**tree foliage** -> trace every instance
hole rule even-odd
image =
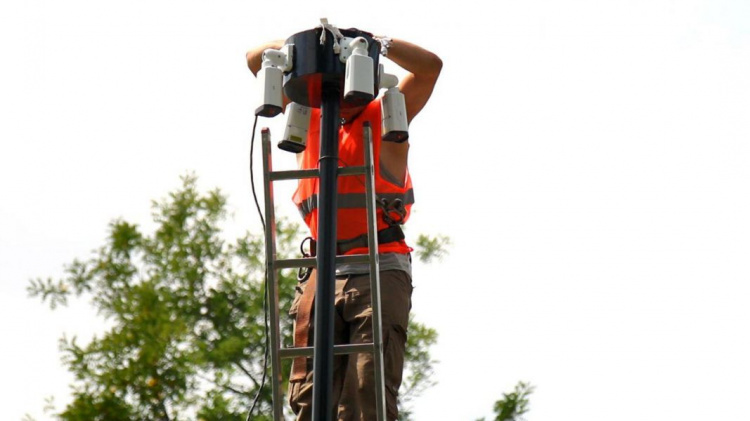
[[[429,348],[437,342],[438,335],[436,330],[415,322],[411,315],[406,347],[404,376],[399,397],[399,420],[406,421],[413,419],[410,403],[414,397],[418,396],[425,390],[436,384],[433,379],[434,367],[437,363],[430,354]]]
[[[39,297],[53,308],[67,304],[71,297],[86,296],[110,327],[85,345],[65,336],[60,341],[64,364],[75,376],[72,401],[58,415],[58,419],[71,421],[166,420],[244,420],[256,394],[261,394],[254,420],[270,420],[271,387],[260,388],[264,372],[265,332],[263,283],[265,251],[262,237],[248,234],[231,242],[221,237],[221,223],[226,219],[226,198],[217,190],[202,194],[197,190],[195,176],[185,176],[181,188],[152,205],[156,231],[147,236],[137,225],[117,219],[110,224],[106,243],[87,260],[76,260],[67,265],[62,279],[32,279],[28,289],[31,296]],[[413,395],[430,382],[432,363],[428,349],[437,340],[434,330],[413,323],[410,334],[407,366],[410,373],[407,389]],[[292,256],[297,250],[299,226],[277,220],[277,257]],[[279,278],[279,300],[283,316],[293,297],[296,274],[282,272]],[[291,319],[280,317],[285,345],[291,345]]]
[[[518,382],[514,388],[513,392],[507,393],[503,393],[503,398],[495,402],[494,408],[495,414],[494,421],[524,421],[522,415],[527,413],[529,409],[529,397],[534,390],[534,386],[527,382]]]
[[[451,244],[450,238],[444,235],[431,236],[424,234],[420,234],[416,242],[417,248],[416,254],[420,261],[426,263],[430,263],[436,260],[441,262],[448,253],[448,249]]]

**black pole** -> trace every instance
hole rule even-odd
[[[338,143],[340,123],[339,111],[340,103],[340,89],[337,83],[324,84],[322,91],[320,149],[319,169],[320,173],[320,192],[318,198],[317,286],[315,300],[313,398],[312,421],[332,421],[333,403],[331,398],[333,386],[334,307],[335,285],[336,230],[338,151]]]

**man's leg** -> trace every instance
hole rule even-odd
[[[397,397],[402,378],[406,340],[406,334],[411,303],[412,286],[410,277],[405,271],[389,270],[380,273],[381,291],[382,334],[383,342],[387,421],[394,421],[398,419]],[[372,342],[372,312],[369,274],[352,276],[344,291],[346,303],[343,315],[344,319],[349,325],[351,343],[361,343]],[[376,420],[374,369],[374,361],[371,354],[363,353],[351,357],[356,359],[357,379],[357,403],[361,413],[361,420]]]
[[[338,416],[337,421],[361,421],[361,412],[357,400],[358,379],[357,370],[357,360],[356,355],[351,355],[346,366],[346,373],[344,377],[344,382],[341,395],[338,406]]]
[[[289,382],[289,401],[291,409],[297,416],[297,421],[310,421],[312,417],[313,379],[313,358],[307,358],[307,374],[304,381]],[[343,289],[346,283],[346,279],[336,279],[335,318],[335,324],[334,340],[335,344],[345,343],[348,339],[348,330],[341,316],[343,309]],[[334,357],[333,392],[332,400],[333,404],[332,412],[334,420],[338,411],[338,404],[342,389],[348,360],[347,356]],[[297,285],[297,293],[290,310],[291,315],[296,316],[297,306],[305,289],[305,282]],[[314,326],[311,322],[309,329],[308,340],[308,346],[314,346]]]

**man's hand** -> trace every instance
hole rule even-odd
[[[246,55],[247,64],[253,75],[257,77],[257,74],[262,66],[262,57],[265,50],[270,49],[274,49],[278,50],[282,48],[286,41],[284,40],[275,40],[252,49],[247,52]],[[282,112],[285,112],[287,104],[291,101],[287,98],[282,89]]]
[[[257,76],[258,71],[261,69],[263,52],[267,49],[281,49],[286,41],[283,40],[275,40],[257,47],[250,50],[246,53],[247,64],[253,75]]]

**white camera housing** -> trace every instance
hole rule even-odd
[[[408,129],[408,124],[405,106],[405,97],[396,86],[387,90],[382,99],[382,140],[399,143],[405,142],[409,138]]]
[[[262,95],[262,105],[255,110],[256,116],[273,117],[277,115],[282,111],[283,103],[283,93],[282,88],[283,72],[291,70],[292,56],[292,45],[285,45],[281,50],[271,49],[265,50],[262,56],[262,63],[260,71],[258,73],[258,78],[263,90]]]
[[[292,102],[287,105],[285,113],[286,117],[286,125],[284,134],[282,140],[278,143],[278,147],[283,150],[295,153],[300,153],[306,149],[306,143],[311,114],[311,108]]]
[[[381,137],[383,141],[389,141],[399,143],[408,140],[408,123],[405,105],[405,98],[398,88],[398,78],[394,75],[385,73],[383,64],[379,64],[379,72],[380,88],[387,89],[382,100],[382,128]]]
[[[374,65],[373,60],[368,54],[368,41],[363,37],[356,37],[347,43],[341,42],[344,49],[340,58],[346,61],[344,96],[345,100],[355,105],[363,105],[374,99]]]

